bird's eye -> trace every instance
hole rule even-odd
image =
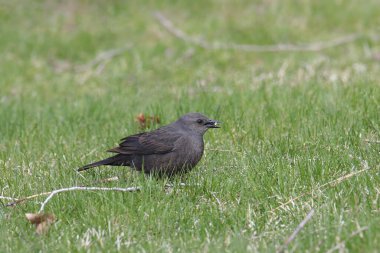
[[[198,119],[197,122],[197,123],[202,124],[203,122],[203,120],[202,119]]]

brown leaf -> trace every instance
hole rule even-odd
[[[380,53],[376,53],[373,55],[373,59],[376,61],[380,61]]]
[[[36,228],[36,233],[40,235],[46,233],[48,230],[51,224],[53,224],[55,221],[56,220],[55,215],[51,214],[30,213],[29,213],[25,213],[26,217],[29,221],[31,224],[35,224]]]
[[[146,115],[146,116],[142,113],[141,113],[136,116],[136,120],[139,124],[141,129],[145,129],[150,127],[152,123],[153,124],[159,124],[160,122],[160,118],[157,116],[151,115]]]

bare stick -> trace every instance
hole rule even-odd
[[[380,140],[373,140],[365,139],[364,141],[368,143],[371,143],[380,144]]]
[[[211,192],[211,194],[216,200],[220,209],[223,209],[222,206],[221,202],[217,197],[215,193],[216,192]]]
[[[44,193],[40,193],[29,196],[19,199],[16,200],[5,205],[9,207],[10,206],[14,206],[21,203],[38,197],[41,196],[49,195],[52,192],[42,192]]]
[[[318,190],[323,190],[323,188],[331,186],[332,187],[337,185],[343,182],[344,181],[349,179],[353,177],[369,170],[369,168],[364,168],[364,169],[354,172],[352,172],[346,175],[340,177],[334,180],[328,182],[318,187],[320,189]],[[276,211],[283,208],[289,204],[305,196],[310,195],[312,194],[312,190],[308,192],[304,193],[294,198],[292,198],[271,211],[272,212]]]
[[[3,199],[12,201],[16,201],[19,199],[11,197],[3,196],[0,195],[0,199]]]
[[[286,51],[290,52],[301,51],[309,51],[314,52],[350,43],[355,41],[363,37],[363,35],[357,34],[353,34],[347,35],[328,41],[320,42],[316,42],[309,44],[287,44],[265,45],[241,44],[228,43],[216,42],[207,42],[203,40],[196,38],[192,37],[181,30],[174,25],[170,19],[166,18],[161,12],[155,12],[154,16],[163,27],[170,33],[177,38],[188,43],[196,45],[205,49],[220,50],[233,50],[251,52],[273,52]]]
[[[39,211],[39,213],[43,212],[46,205],[56,194],[63,192],[72,191],[76,191],[80,190],[85,191],[113,191],[130,192],[139,191],[141,187],[116,188],[118,187],[113,188],[95,187],[71,187],[69,188],[64,188],[52,191],[49,195],[41,205],[41,207]]]
[[[290,236],[286,239],[284,244],[279,252],[283,252],[287,247],[295,238],[297,235],[304,227],[309,221],[311,219],[315,212],[314,209],[311,209],[311,210],[307,215],[296,228]]]
[[[230,150],[224,149],[219,149],[205,148],[205,150],[210,151],[224,152],[235,153],[242,153],[239,151]]]
[[[103,63],[97,71],[101,71],[101,68],[104,68],[105,62],[123,53],[132,47],[128,44],[123,47],[109,50],[99,53],[94,60],[91,61],[86,64],[78,66],[77,69],[78,71],[82,71],[90,68],[101,63]]]
[[[24,202],[41,196],[45,196],[50,194],[53,192],[51,191],[49,192],[44,192],[32,195],[19,199],[10,199],[8,200],[13,200],[13,202],[7,203],[6,206],[14,206],[16,205]],[[98,181],[94,182],[95,183],[104,183],[108,182],[117,181],[120,179],[116,176],[117,177],[114,177],[102,179]],[[87,187],[85,186],[79,186],[82,187]]]
[[[339,250],[342,246],[344,246],[347,241],[353,237],[354,237],[359,234],[360,234],[364,231],[368,230],[368,227],[366,226],[364,227],[363,227],[359,229],[358,230],[353,232],[347,239],[341,242],[340,242],[332,248],[325,252],[327,253],[331,253],[335,251],[335,250]]]

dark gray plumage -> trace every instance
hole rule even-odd
[[[145,173],[169,176],[189,171],[199,162],[203,154],[204,149],[203,134],[210,128],[219,128],[218,121],[212,120],[199,113],[188,113],[172,123],[152,131],[129,136],[122,139],[118,147],[108,150],[108,152],[116,153],[116,155],[100,161],[86,165],[78,169],[78,172],[102,165],[123,166],[129,166]]]

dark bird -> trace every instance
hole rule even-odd
[[[170,124],[149,132],[145,132],[123,138],[118,146],[107,151],[117,154],[116,155],[97,162],[86,165],[77,170],[82,171],[95,167],[103,165],[122,166],[128,166],[148,174],[156,174],[159,176],[172,176],[179,173],[185,173],[192,169],[200,160],[203,154],[204,148],[203,134],[210,128],[219,128],[218,121],[212,120],[199,113],[187,113],[176,121]]]

